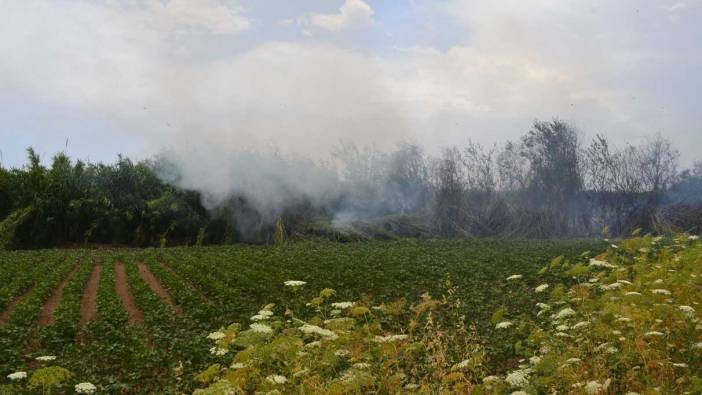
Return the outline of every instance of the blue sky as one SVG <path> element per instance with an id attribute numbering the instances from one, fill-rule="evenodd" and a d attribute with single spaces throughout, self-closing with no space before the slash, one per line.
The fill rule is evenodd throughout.
<path id="1" fill-rule="evenodd" d="M 699 108 L 702 79 L 702 0 L 500 0 L 424 0 L 388 1 L 358 0 L 69 0 L 0 0 L 0 150 L 5 167 L 24 164 L 24 149 L 30 145 L 46 156 L 63 149 L 76 158 L 111 161 L 119 152 L 142 159 L 165 149 L 223 157 L 237 149 L 273 145 L 283 150 L 324 159 L 341 140 L 387 148 L 401 141 L 419 142 L 431 150 L 472 140 L 487 144 L 518 138 L 535 118 L 561 117 L 580 128 L 584 140 L 602 132 L 619 144 L 641 142 L 658 132 L 671 138 L 682 153 L 683 165 L 702 158 L 702 113 Z"/>

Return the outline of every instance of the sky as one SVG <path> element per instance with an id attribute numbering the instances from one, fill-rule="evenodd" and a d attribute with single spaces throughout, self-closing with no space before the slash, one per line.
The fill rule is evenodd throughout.
<path id="1" fill-rule="evenodd" d="M 599 132 L 618 144 L 639 143 L 659 133 L 671 139 L 681 152 L 683 166 L 702 158 L 702 23 L 702 0 L 294 0 L 0 0 L 0 163 L 7 167 L 25 164 L 25 148 L 32 146 L 46 158 L 61 150 L 76 158 L 110 162 L 120 153 L 139 159 L 167 150 L 197 157 L 225 157 L 239 149 L 269 147 L 322 159 L 342 141 L 388 149 L 401 142 L 419 143 L 431 151 L 452 144 L 465 144 L 469 139 L 487 145 L 516 139 L 527 131 L 534 119 L 560 118 L 576 126 L 585 142 Z"/>

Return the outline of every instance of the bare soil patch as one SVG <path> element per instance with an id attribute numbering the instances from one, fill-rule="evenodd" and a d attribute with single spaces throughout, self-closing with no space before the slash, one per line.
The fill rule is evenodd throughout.
<path id="1" fill-rule="evenodd" d="M 144 321 L 143 313 L 138 308 L 129 287 L 128 278 L 126 273 L 124 263 L 115 263 L 115 290 L 125 310 L 129 316 L 129 324 L 137 326 L 139 325 L 143 325 Z"/>
<path id="2" fill-rule="evenodd" d="M 54 313 L 56 309 L 60 304 L 64 289 L 79 267 L 81 263 L 76 263 L 66 276 L 56 287 L 49 298 L 42 307 L 37 321 L 38 325 L 44 327 L 52 325 L 55 323 Z"/>
<path id="3" fill-rule="evenodd" d="M 28 296 L 29 296 L 33 289 L 33 286 L 22 295 L 15 298 L 7 305 L 5 309 L 0 315 L 0 327 L 7 325 L 10 319 L 13 312 L 18 304 L 24 300 Z"/>
<path id="4" fill-rule="evenodd" d="M 95 320 L 97 313 L 97 294 L 102 266 L 103 265 L 97 264 L 94 267 L 85 289 L 84 290 L 81 300 L 80 309 L 80 325 L 83 326 L 89 322 Z"/>
<path id="5" fill-rule="evenodd" d="M 161 299 L 163 303 L 172 307 L 175 309 L 176 313 L 181 314 L 182 310 L 180 306 L 175 306 L 173 301 L 170 295 L 167 290 L 153 274 L 149 269 L 147 265 L 142 262 L 138 262 L 138 269 L 141 277 L 147 284 L 154 293 Z"/>

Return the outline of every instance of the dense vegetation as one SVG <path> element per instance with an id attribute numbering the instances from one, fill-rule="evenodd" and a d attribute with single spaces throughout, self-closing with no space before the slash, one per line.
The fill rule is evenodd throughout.
<path id="1" fill-rule="evenodd" d="M 236 323 L 211 334 L 216 362 L 196 378 L 210 387 L 197 394 L 249 393 L 253 392 L 338 394 L 357 393 L 405 393 L 438 394 L 461 393 L 518 395 L 552 393 L 596 394 L 695 393 L 702 391 L 702 326 L 698 318 L 702 277 L 702 245 L 696 236 L 681 235 L 671 239 L 646 237 L 626 240 L 596 258 L 555 258 L 540 271 L 541 285 L 525 284 L 522 275 L 516 274 L 494 281 L 530 297 L 531 308 L 520 312 L 501 307 L 492 316 L 494 337 L 483 342 L 470 326 L 475 322 L 463 314 L 462 307 L 473 302 L 462 298 L 456 288 L 448 287 L 442 299 L 427 295 L 409 307 L 405 301 L 378 304 L 362 299 L 338 303 L 334 290 L 324 289 L 305 305 L 292 295 L 280 306 L 272 304 L 262 308 L 244 328 Z M 489 346 L 497 342 L 511 344 L 516 358 L 507 370 L 491 367 Z M 294 290 L 308 286 L 302 283 L 287 283 Z"/>
<path id="2" fill-rule="evenodd" d="M 61 372 L 41 370 L 57 365 L 72 374 L 49 386 L 57 393 L 72 392 L 74 385 L 89 381 L 102 393 L 184 393 L 203 385 L 203 380 L 195 378 L 213 362 L 212 343 L 207 337 L 214 329 L 238 322 L 245 329 L 253 315 L 269 303 L 275 303 L 276 316 L 282 316 L 285 306 L 298 309 L 325 287 L 337 290 L 329 302 L 353 300 L 362 305 L 388 303 L 403 298 L 408 305 L 419 302 L 426 291 L 437 298 L 447 291 L 447 280 L 455 286 L 454 297 L 464 301 L 455 313 L 464 316 L 471 336 L 485 351 L 484 367 L 500 371 L 511 368 L 521 349 L 492 327 L 491 318 L 497 310 L 514 319 L 534 316 L 534 296 L 528 290 L 540 283 L 538 271 L 555 256 L 562 255 L 574 261 L 604 250 L 606 244 L 589 241 L 496 241 L 405 240 L 341 243 L 312 241 L 273 246 L 250 246 L 124 250 L 53 250 L 0 252 L 0 386 L 0 392 L 16 393 L 47 375 L 55 379 Z M 53 299 L 56 304 L 53 311 L 54 322 L 41 319 Z M 295 290 L 282 284 L 289 280 L 307 281 L 307 285 Z M 524 276 L 517 285 L 503 280 L 516 272 Z M 27 378 L 13 381 L 5 377 L 17 372 L 27 372 Z M 145 273 L 150 273 L 167 293 L 154 291 L 154 279 Z M 125 302 L 125 287 L 133 302 Z M 91 291 L 94 299 L 93 312 L 90 307 Z M 35 359 L 49 355 L 56 360 Z"/>
<path id="3" fill-rule="evenodd" d="M 30 148 L 26 167 L 9 169 L 0 167 L 0 248 L 25 248 L 91 244 L 106 244 L 135 246 L 229 244 L 237 242 L 270 242 L 320 236 L 335 240 L 403 237 L 460 237 L 537 238 L 599 235 L 603 228 L 611 235 L 622 235 L 638 228 L 659 232 L 670 231 L 699 232 L 702 221 L 702 161 L 691 169 L 679 171 L 677 151 L 661 136 L 642 145 L 614 148 L 600 135 L 589 144 L 581 143 L 574 129 L 561 121 L 538 122 L 518 141 L 487 149 L 473 142 L 464 147 L 449 147 L 436 156 L 426 156 L 418 146 L 402 145 L 390 153 L 344 144 L 334 153 L 334 166 L 254 152 L 232 153 L 241 157 L 230 181 L 245 187 L 215 194 L 207 188 L 187 189 L 194 186 L 183 179 L 189 165 L 166 153 L 150 161 L 135 163 L 121 156 L 114 164 L 96 164 L 70 160 L 63 152 L 55 155 L 47 167 Z M 216 169 L 227 175 L 228 169 Z"/>

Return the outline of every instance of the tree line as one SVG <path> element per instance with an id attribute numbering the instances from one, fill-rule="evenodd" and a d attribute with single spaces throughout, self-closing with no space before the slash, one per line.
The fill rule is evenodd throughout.
<path id="1" fill-rule="evenodd" d="M 679 154 L 670 141 L 658 135 L 638 146 L 614 147 L 603 134 L 583 143 L 576 129 L 562 120 L 538 121 L 520 139 L 488 147 L 469 141 L 466 145 L 446 147 L 437 155 L 427 155 L 418 145 L 402 144 L 390 152 L 343 143 L 333 152 L 334 164 L 314 164 L 333 175 L 334 193 L 311 197 L 308 193 L 285 197 L 283 205 L 275 210 L 263 210 L 245 194 L 233 193 L 214 204 L 207 204 L 209 192 L 189 190 L 178 185 L 179 164 L 162 157 L 136 162 L 121 156 L 112 164 L 72 161 L 64 152 L 55 155 L 47 167 L 30 147 L 27 164 L 20 168 L 0 168 L 0 248 L 27 248 L 97 244 L 142 246 L 226 244 L 240 242 L 272 242 L 309 237 L 324 237 L 340 240 L 405 237 L 530 238 L 624 235 L 636 229 L 658 232 L 679 231 L 699 232 L 702 225 L 702 160 L 689 169 L 679 169 Z"/>

